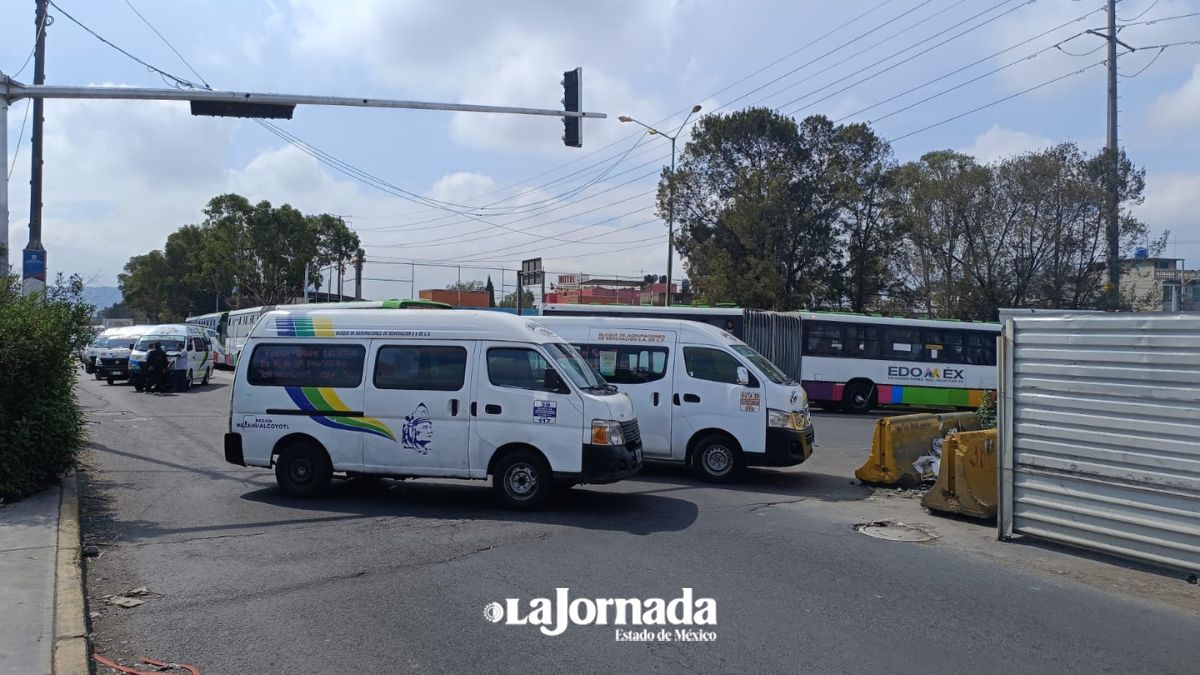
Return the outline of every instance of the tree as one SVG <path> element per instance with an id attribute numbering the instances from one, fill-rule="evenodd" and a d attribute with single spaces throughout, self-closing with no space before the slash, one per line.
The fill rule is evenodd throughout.
<path id="1" fill-rule="evenodd" d="M 466 282 L 459 281 L 447 285 L 447 290 L 469 292 L 476 291 L 483 291 L 487 289 L 484 283 L 477 280 L 466 281 Z"/>
<path id="2" fill-rule="evenodd" d="M 521 307 L 524 309 L 534 307 L 534 294 L 528 290 L 524 290 L 521 296 L 522 300 Z M 497 306 L 501 307 L 516 307 L 517 292 L 506 294 Z"/>
<path id="3" fill-rule="evenodd" d="M 283 303 L 303 294 L 306 268 L 315 287 L 320 287 L 322 281 L 316 270 L 333 264 L 341 269 L 358 254 L 360 241 L 341 218 L 327 214 L 306 215 L 287 204 L 274 208 L 268 200 L 253 204 L 238 194 L 214 196 L 203 209 L 204 222 L 179 228 L 169 236 L 162 250 L 131 258 L 120 278 L 125 301 L 152 320 L 182 319 L 189 314 L 242 307 Z"/>
<path id="4" fill-rule="evenodd" d="M 834 302 L 838 291 L 832 280 L 841 260 L 836 229 L 840 209 L 838 189 L 827 180 L 833 160 L 835 126 L 821 115 L 808 118 L 799 123 L 765 108 L 755 108 L 722 115 L 708 115 L 694 127 L 675 172 L 665 171 L 658 187 L 658 212 L 661 218 L 669 215 L 673 193 L 675 218 L 679 226 L 676 242 L 695 290 L 708 302 L 731 301 L 746 306 L 784 309 Z"/>

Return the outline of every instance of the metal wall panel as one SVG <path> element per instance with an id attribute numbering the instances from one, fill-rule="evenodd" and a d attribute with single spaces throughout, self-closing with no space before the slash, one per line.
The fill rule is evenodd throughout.
<path id="1" fill-rule="evenodd" d="M 1054 317 L 1016 317 L 1007 324 L 1002 339 L 1001 382 L 1000 535 L 1024 534 L 1193 571 L 1200 570 L 1200 315 L 1121 315 Z"/>

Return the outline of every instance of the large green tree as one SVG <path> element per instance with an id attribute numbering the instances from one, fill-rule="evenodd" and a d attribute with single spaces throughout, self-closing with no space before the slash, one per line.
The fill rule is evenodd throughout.
<path id="1" fill-rule="evenodd" d="M 126 302 L 153 320 L 181 319 L 190 314 L 223 309 L 281 303 L 303 294 L 306 269 L 311 283 L 318 287 L 323 283 L 315 271 L 331 265 L 345 266 L 359 250 L 359 240 L 341 218 L 328 214 L 306 215 L 288 204 L 276 207 L 266 200 L 254 204 L 241 195 L 227 194 L 212 198 L 204 209 L 204 222 L 183 226 L 169 236 L 162 250 L 132 257 L 119 278 Z"/>

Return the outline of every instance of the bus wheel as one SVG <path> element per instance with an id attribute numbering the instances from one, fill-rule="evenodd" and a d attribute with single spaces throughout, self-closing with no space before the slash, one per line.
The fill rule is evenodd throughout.
<path id="1" fill-rule="evenodd" d="M 705 437 L 698 442 L 693 452 L 691 460 L 691 467 L 694 473 L 701 479 L 712 482 L 728 482 L 732 480 L 743 470 L 743 459 L 740 451 L 728 437 L 720 434 L 714 434 Z"/>
<path id="2" fill-rule="evenodd" d="M 505 455 L 497 464 L 493 476 L 493 488 L 501 503 L 507 508 L 519 510 L 528 510 L 536 508 L 545 502 L 553 488 L 553 475 L 543 459 L 534 452 L 527 450 L 514 450 Z"/>
<path id="3" fill-rule="evenodd" d="M 849 412 L 857 414 L 864 414 L 870 412 L 875 404 L 875 389 L 872 383 L 864 381 L 855 381 L 846 386 L 843 393 L 843 406 Z"/>
<path id="4" fill-rule="evenodd" d="M 298 498 L 310 498 L 322 496 L 329 488 L 332 477 L 332 467 L 326 452 L 314 443 L 306 441 L 299 441 L 291 444 L 282 451 L 276 461 L 275 470 L 277 482 L 286 495 Z"/>

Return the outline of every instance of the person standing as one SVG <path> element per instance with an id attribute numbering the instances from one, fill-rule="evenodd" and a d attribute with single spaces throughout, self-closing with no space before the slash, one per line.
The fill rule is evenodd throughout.
<path id="1" fill-rule="evenodd" d="M 168 362 L 167 353 L 163 350 L 160 342 L 155 341 L 147 355 L 147 370 L 144 391 L 149 392 L 157 390 L 162 390 L 167 380 Z"/>

